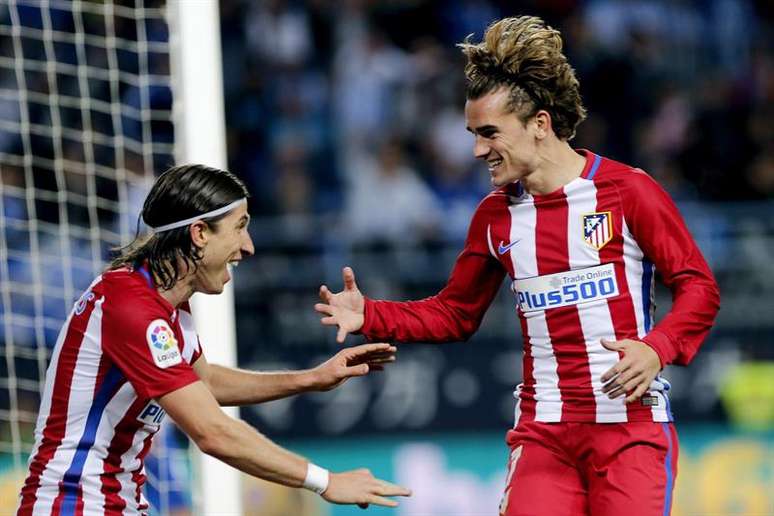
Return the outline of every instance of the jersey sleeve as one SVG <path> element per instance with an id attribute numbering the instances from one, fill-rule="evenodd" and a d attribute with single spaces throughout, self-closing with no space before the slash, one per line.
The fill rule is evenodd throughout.
<path id="1" fill-rule="evenodd" d="M 501 286 L 505 272 L 500 263 L 491 256 L 487 247 L 485 215 L 480 205 L 472 220 L 463 250 L 456 261 L 446 286 L 436 295 L 422 300 L 400 302 L 366 299 L 363 327 L 361 331 L 369 340 L 383 340 L 441 342 L 466 340 L 478 329 L 485 313 Z"/>
<path id="2" fill-rule="evenodd" d="M 634 170 L 627 178 L 622 191 L 626 222 L 635 239 L 647 258 L 652 261 L 672 295 L 672 308 L 663 318 L 642 340 L 656 350 L 663 366 L 671 363 L 686 365 L 690 362 L 709 332 L 719 308 L 720 299 L 718 287 L 710 269 L 688 230 L 676 206 L 667 193 L 649 176 L 641 170 Z"/>
<path id="3" fill-rule="evenodd" d="M 192 357 L 190 363 L 192 367 L 196 362 L 203 354 L 203 352 L 200 343 L 199 343 L 192 353 Z M 198 336 L 197 338 L 197 343 L 198 341 Z"/>
<path id="4" fill-rule="evenodd" d="M 117 302 L 106 297 L 103 307 L 103 351 L 118 367 L 141 397 L 156 398 L 199 380 L 198 376 L 190 365 L 183 359 L 181 337 L 163 310 L 143 309 L 124 300 Z"/>
<path id="5" fill-rule="evenodd" d="M 180 325 L 183 330 L 185 339 L 188 340 L 190 335 L 192 346 L 191 358 L 189 362 L 192 367 L 198 359 L 203 355 L 203 351 L 200 338 L 193 323 L 192 310 L 188 301 L 186 301 L 180 306 L 178 311 L 180 319 Z M 185 345 L 189 345 L 187 341 Z"/>

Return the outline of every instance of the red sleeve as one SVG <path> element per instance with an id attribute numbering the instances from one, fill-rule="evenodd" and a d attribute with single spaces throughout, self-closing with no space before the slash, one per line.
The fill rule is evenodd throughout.
<path id="1" fill-rule="evenodd" d="M 182 338 L 163 310 L 146 309 L 138 303 L 128 302 L 124 299 L 111 300 L 111 296 L 107 295 L 103 307 L 103 351 L 118 367 L 141 397 L 156 398 L 199 380 L 198 376 L 189 364 L 182 358 Z"/>
<path id="2" fill-rule="evenodd" d="M 505 272 L 500 263 L 489 254 L 486 239 L 486 225 L 480 205 L 470 225 L 464 249 L 458 257 L 446 286 L 437 295 L 418 301 L 397 302 L 365 299 L 364 325 L 361 331 L 369 340 L 383 340 L 441 342 L 467 340 L 478 328 L 486 311 L 500 288 Z"/>
<path id="3" fill-rule="evenodd" d="M 626 223 L 646 258 L 650 259 L 660 273 L 664 283 L 672 291 L 672 308 L 664 317 L 642 340 L 656 350 L 663 366 L 671 363 L 686 365 L 690 362 L 710 330 L 719 309 L 719 290 L 711 271 L 689 232 L 679 212 L 670 197 L 652 178 L 642 171 L 636 170 L 627 176 L 625 185 L 622 190 Z"/>

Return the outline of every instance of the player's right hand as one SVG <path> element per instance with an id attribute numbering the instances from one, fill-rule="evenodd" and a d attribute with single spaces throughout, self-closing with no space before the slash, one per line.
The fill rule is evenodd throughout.
<path id="1" fill-rule="evenodd" d="M 313 379 L 311 389 L 327 391 L 337 387 L 350 378 L 354 377 L 363 376 L 374 370 L 382 370 L 386 364 L 395 362 L 397 348 L 387 343 L 371 343 L 358 346 L 345 348 L 341 350 L 325 362 L 314 368 L 305 372 L 308 378 Z"/>
<path id="2" fill-rule="evenodd" d="M 340 473 L 330 473 L 328 488 L 321 496 L 328 502 L 339 504 L 356 504 L 365 509 L 370 504 L 391 507 L 397 507 L 399 502 L 385 497 L 400 496 L 411 496 L 411 490 L 374 477 L 368 469 L 359 469 Z"/>
<path id="3" fill-rule="evenodd" d="M 342 271 L 344 290 L 335 294 L 330 291 L 326 285 L 320 286 L 319 297 L 322 302 L 315 305 L 315 310 L 326 316 L 321 318 L 321 322 L 325 325 L 338 326 L 337 342 L 343 343 L 347 334 L 361 329 L 364 322 L 364 312 L 365 302 L 364 297 L 357 287 L 354 272 L 350 267 L 344 267 Z"/>

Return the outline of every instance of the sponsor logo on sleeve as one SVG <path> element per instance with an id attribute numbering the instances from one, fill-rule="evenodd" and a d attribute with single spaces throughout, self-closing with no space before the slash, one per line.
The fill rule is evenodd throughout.
<path id="1" fill-rule="evenodd" d="M 151 400 L 142 410 L 137 418 L 137 420 L 147 425 L 158 428 L 165 417 L 166 413 L 155 401 Z"/>
<path id="2" fill-rule="evenodd" d="M 146 331 L 146 339 L 154 361 L 156 366 L 163 369 L 173 366 L 182 362 L 182 356 L 178 347 L 174 334 L 167 321 L 160 319 L 156 319 L 150 323 Z"/>

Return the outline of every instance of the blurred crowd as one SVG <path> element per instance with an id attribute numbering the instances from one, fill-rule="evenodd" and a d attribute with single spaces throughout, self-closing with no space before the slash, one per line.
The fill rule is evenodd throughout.
<path id="1" fill-rule="evenodd" d="M 251 211 L 267 215 L 343 214 L 348 235 L 360 242 L 422 239 L 431 235 L 456 238 L 464 235 L 470 213 L 489 188 L 486 171 L 472 157 L 472 138 L 465 130 L 463 60 L 455 45 L 471 33 L 477 41 L 490 21 L 503 16 L 535 14 L 563 33 L 566 53 L 579 76 L 584 101 L 590 113 L 572 144 L 645 168 L 678 199 L 733 201 L 771 198 L 774 191 L 774 59 L 772 53 L 772 5 L 764 0 L 434 0 L 220 0 L 230 168 L 246 179 L 255 198 Z"/>

